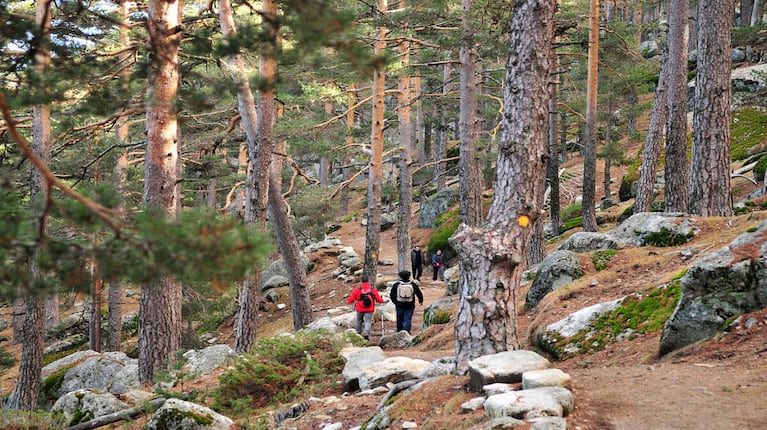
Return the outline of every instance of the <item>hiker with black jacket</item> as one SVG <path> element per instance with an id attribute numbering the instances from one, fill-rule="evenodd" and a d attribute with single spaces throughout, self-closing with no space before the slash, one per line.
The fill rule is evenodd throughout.
<path id="1" fill-rule="evenodd" d="M 356 332 L 368 341 L 375 307 L 375 302 L 382 303 L 384 302 L 377 289 L 373 288 L 370 283 L 367 275 L 362 275 L 360 285 L 354 288 L 347 301 L 349 305 L 356 301 L 355 307 L 356 315 Z"/>
<path id="2" fill-rule="evenodd" d="M 410 280 L 410 271 L 404 270 L 399 272 L 399 280 L 393 284 L 391 292 L 391 299 L 395 306 L 396 310 L 396 318 L 397 332 L 404 330 L 410 333 L 411 329 L 411 322 L 415 307 L 416 297 L 421 306 L 423 303 L 423 295 L 418 285 Z"/>

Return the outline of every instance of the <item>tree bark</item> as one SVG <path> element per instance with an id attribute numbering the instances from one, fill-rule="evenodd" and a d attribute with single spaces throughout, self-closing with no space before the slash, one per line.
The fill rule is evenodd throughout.
<path id="1" fill-rule="evenodd" d="M 413 130 L 411 118 L 411 82 L 408 69 L 409 65 L 410 42 L 402 41 L 399 46 L 400 58 L 403 70 L 399 83 L 398 104 L 398 117 L 400 141 L 400 149 L 399 168 L 400 172 L 397 238 L 398 271 L 408 270 L 410 266 L 411 228 L 410 222 L 412 211 L 412 173 L 410 169 L 411 161 L 411 155 L 413 151 Z"/>
<path id="2" fill-rule="evenodd" d="M 662 53 L 661 68 L 658 83 L 656 87 L 653 106 L 650 116 L 649 126 L 644 145 L 640 170 L 640 177 L 638 183 L 634 209 L 634 213 L 649 212 L 655 197 L 654 190 L 657 166 L 662 146 L 662 137 L 665 126 L 668 106 L 667 101 L 666 84 L 668 69 L 668 50 L 664 49 Z"/>
<path id="3" fill-rule="evenodd" d="M 740 27 L 747 27 L 751 25 L 751 17 L 753 10 L 753 6 L 754 0 L 740 0 Z"/>
<path id="4" fill-rule="evenodd" d="M 666 66 L 668 70 L 667 79 L 667 87 L 668 115 L 666 133 L 665 194 L 665 212 L 687 212 L 688 206 L 689 170 L 687 129 L 687 67 L 688 55 L 687 26 L 689 6 L 689 0 L 670 0 L 668 17 L 669 25 L 669 30 L 667 39 L 668 55 Z"/>
<path id="5" fill-rule="evenodd" d="M 382 196 L 382 166 L 385 96 L 385 70 L 382 66 L 374 70 L 373 83 L 373 95 L 371 141 L 371 148 L 368 177 L 366 241 L 364 263 L 364 272 L 373 283 L 376 279 L 380 242 L 380 230 L 382 210 L 381 200 Z M 378 30 L 374 48 L 375 55 L 382 55 L 386 47 L 387 28 L 382 25 Z M 387 0 L 378 0 L 379 13 L 385 14 L 387 10 Z"/>
<path id="6" fill-rule="evenodd" d="M 233 79 L 238 87 L 238 108 L 246 134 L 249 159 L 247 170 L 247 182 L 245 208 L 245 222 L 263 233 L 266 229 L 270 167 L 274 144 L 272 136 L 272 124 L 274 112 L 274 86 L 276 63 L 268 49 L 262 56 L 260 67 L 260 77 L 263 83 L 263 90 L 259 93 L 258 110 L 251 89 L 242 59 L 238 54 L 231 55 L 227 60 Z M 235 350 L 239 352 L 249 352 L 256 341 L 257 318 L 259 305 L 261 301 L 261 267 L 256 265 L 241 286 L 238 312 L 235 318 Z M 230 38 L 237 34 L 229 0 L 220 0 L 219 5 L 219 17 L 223 35 Z M 275 49 L 277 42 L 277 30 L 265 19 L 263 25 L 270 39 L 270 48 Z M 274 16 L 277 10 L 275 2 L 268 0 L 263 2 L 263 13 L 267 16 Z"/>
<path id="7" fill-rule="evenodd" d="M 460 93 L 459 126 L 460 151 L 459 164 L 459 213 L 460 221 L 470 226 L 479 226 L 482 221 L 482 191 L 483 187 L 481 169 L 476 156 L 476 148 L 478 137 L 478 101 L 477 97 L 478 83 L 476 72 L 477 55 L 474 44 L 473 0 L 462 0 L 462 32 L 460 54 L 461 67 L 460 72 Z"/>
<path id="8" fill-rule="evenodd" d="M 596 155 L 597 125 L 598 68 L 599 48 L 599 0 L 590 0 L 590 19 L 587 82 L 586 111 L 586 122 L 584 143 L 583 147 L 584 159 L 582 212 L 583 230 L 589 232 L 598 232 L 598 227 L 595 214 Z"/>
<path id="9" fill-rule="evenodd" d="M 732 12 L 732 3 L 724 0 L 712 0 L 699 4 L 698 15 L 699 19 L 697 76 L 695 89 L 692 161 L 689 200 L 689 209 L 691 213 L 706 216 L 732 216 L 733 206 L 730 177 L 730 158 L 731 40 L 732 22 L 729 18 Z"/>
<path id="10" fill-rule="evenodd" d="M 440 160 L 447 159 L 447 153 L 448 135 L 447 130 L 448 126 L 447 115 L 444 111 L 438 114 L 439 124 L 434 139 L 433 157 L 435 162 L 434 167 L 434 179 L 437 189 L 440 190 L 445 187 L 446 179 L 446 163 Z M 452 69 L 450 62 L 446 62 L 443 68 L 443 81 L 442 90 L 443 98 L 447 97 L 449 93 L 449 82 Z"/>
<path id="11" fill-rule="evenodd" d="M 346 123 L 346 146 L 351 149 L 354 142 L 353 134 L 355 123 L 356 85 L 352 82 L 349 87 L 348 92 Z M 349 192 L 348 187 L 344 187 L 341 196 L 341 205 L 340 209 L 341 215 L 346 215 L 349 211 Z M 346 181 L 350 179 L 352 174 L 350 166 L 351 158 L 347 153 L 344 157 L 342 170 L 343 180 Z"/>
<path id="12" fill-rule="evenodd" d="M 21 334 L 22 344 L 22 354 L 16 388 L 9 403 L 10 408 L 30 411 L 37 409 L 42 377 L 41 372 L 44 347 L 46 316 L 46 302 L 51 296 L 28 296 L 23 299 L 24 308 Z M 44 75 L 51 62 L 50 37 L 51 21 L 51 1 L 37 1 L 35 12 L 35 24 L 39 32 L 33 62 L 34 73 L 40 76 Z M 32 150 L 45 163 L 49 165 L 51 154 L 50 106 L 46 103 L 33 106 Z M 30 181 L 30 216 L 39 222 L 36 230 L 44 235 L 47 231 L 47 224 L 43 211 L 43 205 L 49 191 L 46 181 L 42 174 L 33 166 Z M 43 277 L 39 267 L 33 262 L 29 263 L 30 278 L 34 281 Z M 41 95 L 48 94 L 48 89 L 42 84 L 37 89 Z M 18 309 L 14 309 L 14 316 L 20 313 Z"/>
<path id="13" fill-rule="evenodd" d="M 751 26 L 759 25 L 763 23 L 763 19 L 764 9 L 765 0 L 754 0 L 752 12 L 751 17 Z"/>
<path id="14" fill-rule="evenodd" d="M 177 213 L 178 153 L 178 130 L 176 106 L 178 83 L 178 53 L 181 33 L 173 33 L 179 24 L 180 6 L 178 0 L 149 0 L 147 25 L 151 58 L 148 80 L 146 126 L 145 178 L 143 202 L 145 207 L 161 216 L 173 218 Z M 174 353 L 179 349 L 182 329 L 181 311 L 182 288 L 179 282 L 169 278 L 163 278 L 142 287 L 140 299 L 139 346 L 139 379 L 142 384 L 152 382 L 155 370 L 167 365 L 174 357 Z"/>
<path id="15" fill-rule="evenodd" d="M 559 174 L 558 134 L 559 130 L 558 117 L 559 119 L 558 106 L 559 78 L 559 63 L 556 53 L 552 48 L 551 59 L 551 71 L 558 74 L 552 76 L 550 84 L 550 95 L 548 115 L 548 145 L 547 182 L 549 189 L 549 200 L 551 227 L 551 234 L 556 237 L 561 233 Z"/>
<path id="16" fill-rule="evenodd" d="M 482 227 L 463 226 L 449 241 L 457 252 L 463 268 L 460 275 L 460 296 L 459 311 L 455 326 L 456 340 L 457 372 L 464 375 L 468 369 L 468 361 L 482 355 L 519 348 L 516 311 L 516 297 L 524 265 L 526 252 L 532 232 L 532 226 L 542 213 L 547 155 L 547 138 L 546 121 L 548 113 L 550 56 L 552 51 L 554 1 L 525 0 L 516 4 L 511 26 L 511 36 L 505 79 L 503 129 L 499 146 L 494 200 Z"/>

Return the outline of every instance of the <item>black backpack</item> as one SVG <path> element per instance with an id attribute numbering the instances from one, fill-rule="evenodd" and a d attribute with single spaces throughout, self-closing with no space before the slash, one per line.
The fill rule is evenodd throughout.
<path id="1" fill-rule="evenodd" d="M 363 293 L 361 289 L 360 292 L 361 295 L 360 300 L 364 307 L 368 307 L 372 305 L 373 302 L 371 293 L 373 292 L 371 291 L 367 291 L 369 292 Z"/>

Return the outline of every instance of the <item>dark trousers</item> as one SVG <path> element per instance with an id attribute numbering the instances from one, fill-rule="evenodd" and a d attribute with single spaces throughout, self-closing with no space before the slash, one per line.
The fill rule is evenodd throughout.
<path id="1" fill-rule="evenodd" d="M 414 307 L 408 307 L 398 306 L 396 309 L 396 318 L 397 332 L 404 330 L 410 333 L 411 329 L 411 322 L 414 311 Z"/>
<path id="2" fill-rule="evenodd" d="M 422 275 L 423 271 L 423 269 L 421 265 L 417 265 L 419 266 L 414 266 L 412 269 L 412 274 L 414 279 L 419 280 Z"/>

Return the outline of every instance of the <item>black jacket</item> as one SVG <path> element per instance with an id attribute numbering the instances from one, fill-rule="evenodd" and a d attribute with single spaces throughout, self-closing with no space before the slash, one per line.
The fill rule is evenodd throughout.
<path id="1" fill-rule="evenodd" d="M 415 249 L 411 251 L 411 267 L 413 268 L 422 267 L 423 265 L 423 254 L 422 250 L 420 250 L 416 251 Z"/>
<path id="2" fill-rule="evenodd" d="M 390 295 L 391 300 L 396 305 L 394 307 L 415 308 L 416 299 L 411 302 L 401 302 L 397 301 L 397 291 L 399 284 L 403 281 L 399 280 L 393 284 Z M 423 303 L 423 295 L 417 282 L 413 282 L 413 280 L 408 281 L 411 283 L 413 287 L 414 293 L 420 305 L 424 304 Z"/>

